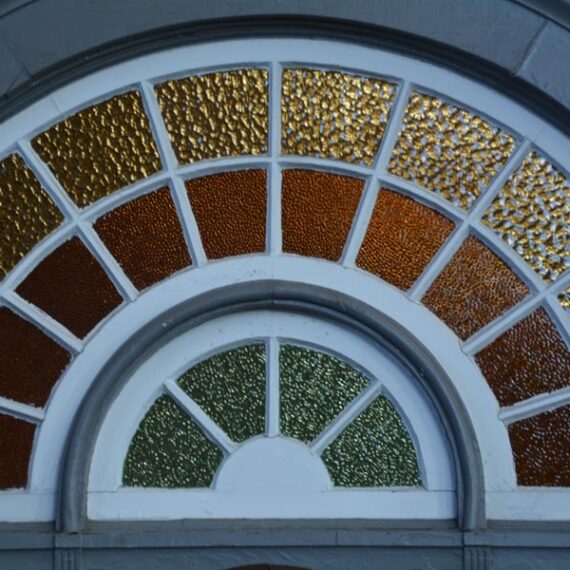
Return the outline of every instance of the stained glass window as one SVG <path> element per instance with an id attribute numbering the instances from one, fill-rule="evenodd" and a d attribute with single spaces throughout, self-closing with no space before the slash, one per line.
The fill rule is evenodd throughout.
<path id="1" fill-rule="evenodd" d="M 192 409 L 183 410 L 169 395 L 160 397 L 151 407 L 141 422 L 131 442 L 124 466 L 123 482 L 126 486 L 191 488 L 211 486 L 224 454 L 205 428 L 192 418 Z M 283 343 L 279 347 L 280 436 L 297 439 L 308 445 L 329 427 L 369 385 L 372 380 L 345 360 L 322 351 L 303 346 Z M 324 451 L 322 458 L 336 487 L 360 487 L 422 486 L 414 445 L 402 419 L 388 399 L 380 396 L 353 420 L 348 415 L 347 426 Z M 267 357 L 265 343 L 255 343 L 220 352 L 193 366 L 178 379 L 178 386 L 237 444 L 246 444 L 247 440 L 264 434 L 266 422 Z"/>

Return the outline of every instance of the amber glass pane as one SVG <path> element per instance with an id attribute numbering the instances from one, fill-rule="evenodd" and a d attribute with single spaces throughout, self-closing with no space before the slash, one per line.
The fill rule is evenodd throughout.
<path id="1" fill-rule="evenodd" d="M 265 247 L 266 219 L 266 172 L 262 170 L 245 170 L 212 175 L 187 181 L 186 185 L 193 212 L 199 228 L 202 241 L 207 257 L 213 259 L 264 251 Z"/>
<path id="2" fill-rule="evenodd" d="M 526 419 L 509 426 L 509 433 L 515 459 L 518 484 L 528 486 L 570 486 L 570 405 Z"/>
<path id="3" fill-rule="evenodd" d="M 40 183 L 23 161 L 20 156 L 13 154 L 0 162 L 0 280 L 42 239 L 56 228 L 62 222 L 63 217 Z"/>
<path id="4" fill-rule="evenodd" d="M 544 309 L 539 309 L 506 332 L 476 356 L 476 360 L 501 405 L 510 405 L 544 392 L 548 392 L 570 385 L 570 353 L 559 333 Z"/>
<path id="5" fill-rule="evenodd" d="M 338 261 L 341 255 L 362 193 L 364 181 L 350 177 L 307 170 L 288 170 L 283 172 L 282 193 L 282 213 L 283 249 L 286 252 Z"/>
<path id="6" fill-rule="evenodd" d="M 0 310 L 0 396 L 38 406 L 43 406 L 47 400 L 52 387 L 64 370 L 69 362 L 70 356 L 63 348 L 48 337 L 32 324 L 3 306 Z"/>
<path id="7" fill-rule="evenodd" d="M 175 272 L 191 264 L 189 253 L 169 190 L 165 188 L 131 201 L 119 207 L 97 220 L 95 228 L 100 237 L 138 289 L 143 289 L 168 277 Z"/>
<path id="8" fill-rule="evenodd" d="M 0 489 L 21 488 L 27 486 L 28 472 L 28 468 L 32 447 L 35 428 L 33 424 L 20 420 L 8 415 L 0 414 Z"/>
<path id="9" fill-rule="evenodd" d="M 528 294 L 528 289 L 524 284 L 508 267 L 502 260 L 476 238 L 470 235 L 435 281 L 423 299 L 423 303 L 441 319 L 462 339 L 466 339 L 519 302 Z"/>
<path id="10" fill-rule="evenodd" d="M 125 186 L 156 173 L 161 167 L 159 156 L 143 106 L 140 94 L 134 90 L 114 97 L 80 111 L 37 136 L 32 142 L 34 149 L 47 164 L 78 206 L 85 207 Z"/>
<path id="11" fill-rule="evenodd" d="M 411 287 L 434 255 L 444 243 L 454 226 L 452 222 L 434 210 L 412 199 L 391 191 L 383 189 L 379 193 L 370 223 L 357 259 L 357 266 L 380 277 L 384 280 L 404 290 Z"/>
<path id="12" fill-rule="evenodd" d="M 17 289 L 18 294 L 40 308 L 65 326 L 76 335 L 81 338 L 87 335 L 93 328 L 122 302 L 121 297 L 99 263 L 78 238 L 74 237 L 60 246 L 43 260 L 27 277 Z"/>

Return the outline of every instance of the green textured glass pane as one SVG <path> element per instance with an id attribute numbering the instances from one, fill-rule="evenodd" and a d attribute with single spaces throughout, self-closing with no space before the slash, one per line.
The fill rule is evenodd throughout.
<path id="1" fill-rule="evenodd" d="M 130 444 L 123 470 L 123 484 L 127 486 L 176 488 L 210 487 L 216 471 L 223 458 L 222 452 L 180 408 L 169 396 L 162 396 L 154 403 L 141 422 Z"/>
<path id="2" fill-rule="evenodd" d="M 241 442 L 265 431 L 265 405 L 266 363 L 265 346 L 261 344 L 252 344 L 227 351 L 216 355 L 188 370 L 178 381 L 180 386 L 228 435 L 234 441 Z"/>
<path id="3" fill-rule="evenodd" d="M 354 420 L 323 452 L 322 457 L 335 486 L 352 487 L 421 486 L 421 479 L 415 449 L 409 434 L 400 416 L 392 404 L 385 397 L 379 397 Z"/>
<path id="4" fill-rule="evenodd" d="M 364 375 L 337 358 L 315 350 L 289 345 L 281 346 L 279 359 L 280 375 L 280 417 L 281 431 L 284 435 L 299 439 L 305 442 L 310 442 L 320 434 L 323 430 L 368 384 L 368 380 Z"/>

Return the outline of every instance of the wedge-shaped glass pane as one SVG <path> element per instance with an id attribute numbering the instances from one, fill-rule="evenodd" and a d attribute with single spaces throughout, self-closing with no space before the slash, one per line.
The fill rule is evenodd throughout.
<path id="1" fill-rule="evenodd" d="M 332 443 L 322 454 L 322 458 L 330 474 L 335 486 L 348 487 L 417 487 L 421 486 L 421 478 L 415 449 L 410 436 L 399 414 L 389 400 L 384 397 L 379 397 L 351 423 Z"/>
<path id="2" fill-rule="evenodd" d="M 363 374 L 337 358 L 315 350 L 291 345 L 281 346 L 279 361 L 280 373 L 280 418 L 281 430 L 284 435 L 309 442 L 316 438 L 323 430 L 368 384 L 368 380 Z"/>
<path id="3" fill-rule="evenodd" d="M 207 438 L 199 426 L 168 396 L 162 396 L 155 402 L 141 422 L 131 442 L 124 465 L 123 476 L 123 484 L 127 486 L 148 487 L 181 488 L 209 487 L 212 483 L 215 473 L 223 458 L 223 454 L 217 446 Z"/>
<path id="4" fill-rule="evenodd" d="M 194 366 L 179 379 L 179 385 L 234 441 L 241 442 L 265 431 L 265 375 L 266 365 L 265 346 L 261 344 L 253 344 L 233 349 L 216 355 Z"/>

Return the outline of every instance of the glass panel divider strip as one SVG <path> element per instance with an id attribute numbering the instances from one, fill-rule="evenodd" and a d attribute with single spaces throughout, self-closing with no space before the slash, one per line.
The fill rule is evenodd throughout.
<path id="1" fill-rule="evenodd" d="M 570 387 L 566 387 L 556 391 L 539 395 L 524 401 L 518 402 L 514 405 L 502 408 L 499 414 L 499 419 L 506 425 L 546 412 L 570 403 Z"/>
<path id="2" fill-rule="evenodd" d="M 218 425 L 202 410 L 198 404 L 179 387 L 175 380 L 170 379 L 164 383 L 165 390 L 177 403 L 185 412 L 189 414 L 192 418 L 210 437 L 221 448 L 225 455 L 230 455 L 237 446 Z"/>
<path id="3" fill-rule="evenodd" d="M 0 412 L 5 412 L 8 414 L 18 418 L 36 423 L 43 421 L 45 414 L 43 409 L 11 400 L 6 398 L 0 397 Z"/>
<path id="4" fill-rule="evenodd" d="M 363 411 L 372 403 L 375 398 L 382 394 L 383 385 L 377 380 L 373 380 L 368 387 L 347 406 L 325 429 L 314 441 L 310 443 L 309 448 L 313 453 L 320 455 L 337 436 Z"/>
<path id="5" fill-rule="evenodd" d="M 123 296 L 129 300 L 134 300 L 138 294 L 137 290 L 116 261 L 100 240 L 90 224 L 81 220 L 80 210 L 73 202 L 46 165 L 40 159 L 27 141 L 20 141 L 19 149 L 25 161 L 40 181 L 46 191 L 71 222 L 76 226 L 78 233 L 83 239 L 86 244 L 102 265 Z"/>
<path id="6" fill-rule="evenodd" d="M 178 165 L 178 161 L 173 149 L 152 84 L 147 81 L 139 83 L 145 107 L 163 166 L 169 177 L 171 193 L 178 215 L 189 252 L 193 263 L 198 266 L 204 265 L 207 261 L 205 252 L 202 245 L 199 231 L 196 221 L 192 212 L 184 182 L 179 176 L 175 175 Z"/>
<path id="7" fill-rule="evenodd" d="M 380 145 L 377 155 L 376 162 L 372 169 L 368 172 L 369 176 L 347 239 L 341 259 L 341 265 L 354 268 L 357 256 L 365 236 L 374 208 L 378 191 L 378 178 L 386 169 L 392 148 L 398 135 L 410 92 L 410 85 L 409 81 L 403 81 L 398 87 L 396 95 Z"/>
<path id="8" fill-rule="evenodd" d="M 447 241 L 430 262 L 422 274 L 409 291 L 410 300 L 420 301 L 429 288 L 460 247 L 462 243 L 474 228 L 480 227 L 480 219 L 510 176 L 522 162 L 530 147 L 530 142 L 525 140 L 520 144 L 518 148 L 509 158 L 500 172 L 478 198 L 473 206 L 458 224 L 455 230 Z M 516 256 L 516 252 L 512 252 L 508 257 L 509 261 Z M 533 277 L 530 282 L 535 283 L 536 279 Z"/>
<path id="9" fill-rule="evenodd" d="M 19 314 L 28 320 L 32 321 L 38 328 L 56 340 L 74 354 L 80 353 L 83 348 L 83 341 L 77 337 L 65 327 L 53 318 L 12 291 L 7 291 L 1 295 L 5 304 Z"/>
<path id="10" fill-rule="evenodd" d="M 280 401 L 279 352 L 280 348 L 278 340 L 272 336 L 266 342 L 267 359 L 266 364 L 266 433 L 267 437 L 274 437 L 280 435 Z"/>

